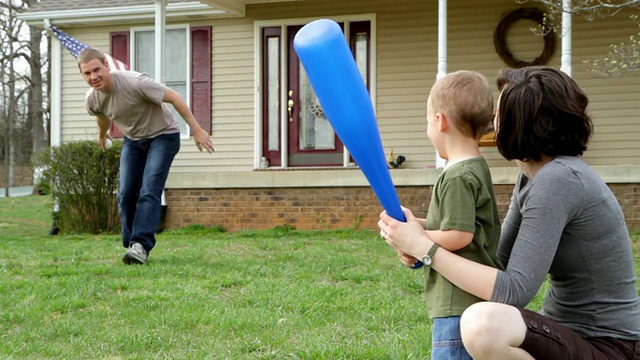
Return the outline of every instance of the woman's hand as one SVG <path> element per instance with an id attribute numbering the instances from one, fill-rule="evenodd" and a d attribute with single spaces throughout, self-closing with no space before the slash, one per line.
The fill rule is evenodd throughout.
<path id="1" fill-rule="evenodd" d="M 402 222 L 395 219 L 390 216 L 384 210 L 380 215 L 380 219 L 378 223 L 381 232 L 381 236 L 385 239 L 387 243 L 397 251 L 401 261 L 411 267 L 419 258 L 423 256 L 433 243 L 426 235 L 424 229 L 419 220 L 414 216 L 410 210 L 403 207 L 402 209 L 405 215 L 406 222 Z"/>

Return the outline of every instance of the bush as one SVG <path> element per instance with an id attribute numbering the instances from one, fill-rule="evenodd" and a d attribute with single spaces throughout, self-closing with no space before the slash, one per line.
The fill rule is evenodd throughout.
<path id="1" fill-rule="evenodd" d="M 67 143 L 47 150 L 36 157 L 36 164 L 42 171 L 38 187 L 40 191 L 50 194 L 58 203 L 57 225 L 62 233 L 116 233 L 120 231 L 120 224 L 117 205 L 117 192 L 119 184 L 119 167 L 121 142 L 115 141 L 111 148 L 104 151 L 100 149 L 95 141 L 80 141 Z"/>

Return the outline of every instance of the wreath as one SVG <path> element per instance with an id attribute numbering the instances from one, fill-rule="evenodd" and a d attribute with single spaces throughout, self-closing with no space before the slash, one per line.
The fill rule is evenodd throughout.
<path id="1" fill-rule="evenodd" d="M 511 67 L 516 68 L 521 68 L 526 66 L 546 64 L 554 52 L 556 40 L 554 31 L 546 26 L 544 22 L 545 13 L 537 8 L 519 8 L 504 15 L 498 24 L 494 33 L 494 45 L 497 53 L 504 62 Z M 538 24 L 544 31 L 544 47 L 542 53 L 532 61 L 527 61 L 516 59 L 508 48 L 506 41 L 506 32 L 511 25 L 521 19 L 527 19 L 532 20 Z"/>

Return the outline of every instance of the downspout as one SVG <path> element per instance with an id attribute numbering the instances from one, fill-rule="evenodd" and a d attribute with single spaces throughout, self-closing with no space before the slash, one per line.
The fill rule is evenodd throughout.
<path id="1" fill-rule="evenodd" d="M 438 0 L 438 43 L 437 76 L 437 80 L 443 77 L 447 74 L 447 0 Z M 436 168 L 440 169 L 446 167 L 446 160 L 440 157 L 437 150 L 435 150 L 436 154 Z"/>
<path id="2" fill-rule="evenodd" d="M 571 0 L 563 0 L 562 22 L 561 47 L 561 70 L 570 76 L 572 75 L 572 15 L 571 13 L 572 9 Z"/>

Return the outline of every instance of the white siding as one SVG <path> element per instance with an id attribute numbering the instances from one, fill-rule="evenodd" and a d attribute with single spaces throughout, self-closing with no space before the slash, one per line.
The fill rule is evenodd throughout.
<path id="1" fill-rule="evenodd" d="M 254 73 L 254 56 L 253 23 L 243 19 L 212 22 L 212 61 L 213 65 L 212 78 L 212 138 L 215 150 L 215 154 L 199 153 L 191 140 L 185 144 L 175 160 L 172 172 L 195 172 L 202 173 L 226 171 L 236 172 L 251 171 L 253 167 L 254 117 L 254 93 L 253 89 Z"/>
<path id="2" fill-rule="evenodd" d="M 372 13 L 376 14 L 377 36 L 376 99 L 375 104 L 384 148 L 406 156 L 405 168 L 423 169 L 434 165 L 434 150 L 425 133 L 425 101 L 437 72 L 437 2 L 420 0 L 375 1 L 309 0 L 310 1 L 247 5 L 247 18 L 200 20 L 192 25 L 212 25 L 213 57 L 212 122 L 213 140 L 216 151 L 213 155 L 198 152 L 191 141 L 184 141 L 171 173 L 240 173 L 253 171 L 254 147 L 254 61 L 254 21 L 317 17 L 328 17 Z M 591 102 L 589 109 L 595 123 L 595 135 L 584 159 L 595 165 L 639 164 L 640 136 L 640 73 L 618 78 L 599 78 L 584 71 L 583 61 L 608 53 L 608 44 L 622 42 L 639 29 L 624 13 L 613 18 L 588 22 L 580 17 L 575 17 L 573 40 L 573 76 L 589 95 Z M 506 66 L 495 52 L 492 36 L 502 14 L 521 6 L 512 0 L 449 0 L 448 70 L 468 69 L 482 72 L 493 85 L 498 69 Z M 74 59 L 63 49 L 63 141 L 96 137 L 95 121 L 87 115 L 83 106 L 84 93 L 87 89 L 78 72 Z M 543 39 L 529 32 L 534 22 L 522 20 L 514 24 L 507 35 L 509 47 L 516 57 L 527 60 L 535 58 L 542 51 Z M 108 50 L 108 32 L 127 30 L 126 26 L 109 28 L 68 29 L 68 33 L 93 46 Z M 483 148 L 483 153 L 494 168 L 515 166 L 502 159 L 496 148 Z M 548 65 L 560 68 L 560 37 L 555 52 Z"/>
<path id="3" fill-rule="evenodd" d="M 84 101 L 85 95 L 89 87 L 83 80 L 75 59 L 64 47 L 62 50 L 62 95 L 61 97 L 63 105 L 61 111 L 62 126 L 61 133 L 63 142 L 78 140 L 97 139 L 97 126 L 94 118 L 88 115 L 84 106 Z M 104 50 L 109 50 L 108 31 L 103 28 L 93 28 L 91 29 L 63 29 L 65 32 L 88 45 Z"/>
<path id="4" fill-rule="evenodd" d="M 640 142 L 636 139 L 640 138 L 640 72 L 617 78 L 602 78 L 585 71 L 583 62 L 602 56 L 606 56 L 610 50 L 610 44 L 619 43 L 629 39 L 630 35 L 637 34 L 638 28 L 636 24 L 628 18 L 629 14 L 622 13 L 612 18 L 600 19 L 590 22 L 579 16 L 575 17 L 574 35 L 574 78 L 585 90 L 590 100 L 589 108 L 595 127 L 595 131 L 589 148 L 585 155 L 586 162 L 595 165 L 640 164 Z"/>

